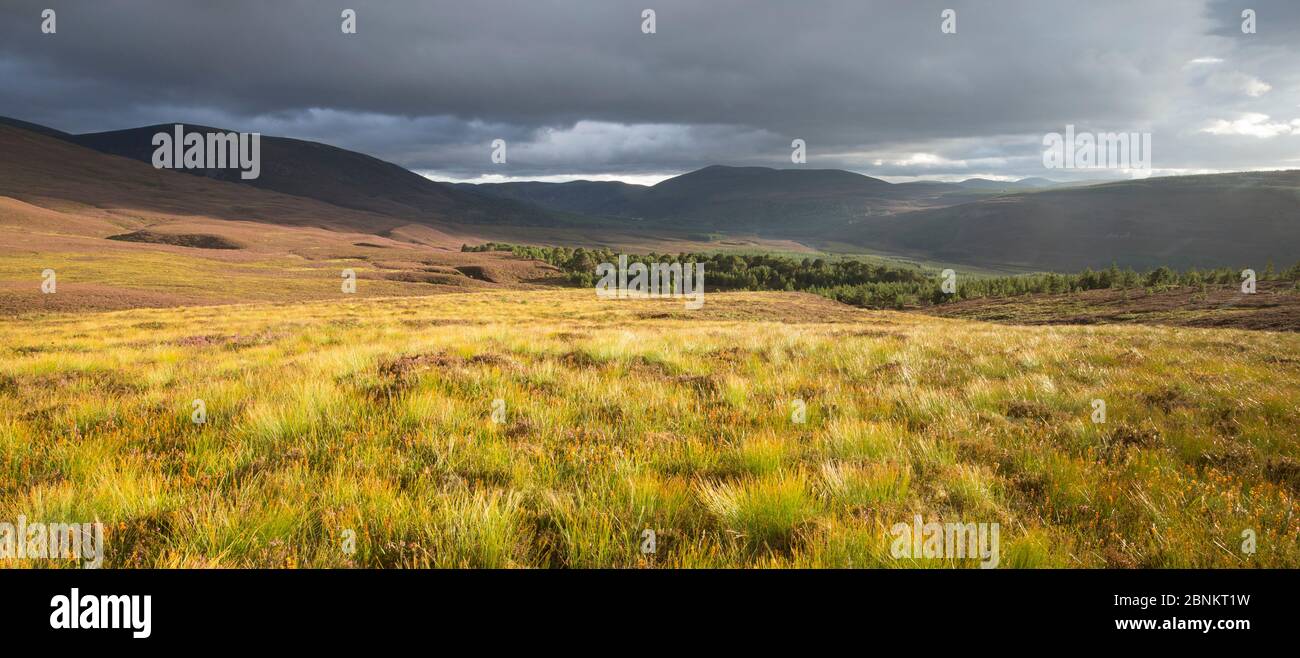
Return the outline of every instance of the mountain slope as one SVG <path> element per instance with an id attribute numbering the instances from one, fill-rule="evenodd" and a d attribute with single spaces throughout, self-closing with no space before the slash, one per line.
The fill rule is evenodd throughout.
<path id="1" fill-rule="evenodd" d="M 75 136 L 68 133 L 45 126 L 12 118 L 0 116 L 0 125 L 5 125 L 36 133 L 50 137 L 54 137 L 59 139 L 68 140 Z"/>
<path id="2" fill-rule="evenodd" d="M 561 183 L 552 183 L 528 181 L 522 182 L 476 184 L 464 183 L 454 184 L 456 188 L 477 193 L 534 204 L 550 209 L 587 215 L 615 217 L 625 214 L 628 208 L 644 195 L 649 187 L 616 181 L 594 181 L 580 180 Z"/>
<path id="3" fill-rule="evenodd" d="M 1240 173 L 1159 178 L 999 196 L 975 202 L 873 219 L 849 230 L 841 239 L 877 250 L 914 255 L 946 262 L 1068 270 L 1117 264 L 1136 267 L 1247 266 L 1262 268 L 1268 260 L 1288 265 L 1300 255 L 1300 171 Z"/>
<path id="4" fill-rule="evenodd" d="M 101 153 L 46 134 L 9 126 L 0 126 L 0 194 L 35 206 L 73 213 L 114 218 L 115 225 L 125 227 L 134 222 L 196 216 L 284 225 L 301 225 L 369 233 L 389 230 L 407 223 L 404 219 L 348 209 L 305 198 L 181 174 Z"/>
<path id="5" fill-rule="evenodd" d="M 9 314 L 313 299 L 337 299 L 345 293 L 339 279 L 349 269 L 357 279 L 357 297 L 416 295 L 501 287 L 528 287 L 554 276 L 555 267 L 501 253 L 461 253 L 459 246 L 478 239 L 458 226 L 437 226 L 382 214 L 340 207 L 317 200 L 167 170 L 78 146 L 63 137 L 0 124 L 0 313 Z M 36 283 L 47 268 L 57 273 L 57 294 L 45 294 Z"/>
<path id="6" fill-rule="evenodd" d="M 957 183 L 961 188 L 1001 192 L 1031 190 L 1052 187 L 1060 185 L 1054 181 L 1043 178 L 1032 177 L 1011 181 L 1000 181 L 981 178 L 970 178 Z"/>
<path id="7" fill-rule="evenodd" d="M 1239 266 L 1289 265 L 1300 252 L 1300 171 L 1242 173 L 1176 177 L 1010 193 L 968 187 L 988 187 L 978 180 L 959 184 L 922 182 L 895 184 L 845 171 L 711 166 L 646 187 L 615 182 L 523 183 L 472 186 L 439 184 L 375 158 L 308 141 L 263 137 L 262 177 L 246 185 L 235 170 L 197 171 L 213 180 L 166 171 L 104 155 L 109 152 L 148 162 L 152 154 L 151 136 L 168 125 L 78 136 L 7 119 L 0 128 L 7 157 L 0 164 L 0 194 L 47 209 L 65 204 L 124 212 L 186 215 L 351 230 L 443 246 L 456 240 L 444 231 L 483 238 L 570 244 L 576 234 L 588 242 L 618 234 L 694 240 L 706 232 L 794 240 L 813 245 L 857 245 L 864 251 L 918 257 L 927 261 L 1011 268 L 1074 270 L 1084 267 Z M 525 227 L 561 227 L 548 236 L 528 232 Z M 1026 178 L 1025 185 L 1050 184 Z"/>
<path id="8" fill-rule="evenodd" d="M 319 200 L 341 207 L 378 213 L 419 222 L 453 222 L 553 226 L 565 223 L 566 219 L 556 213 L 526 203 L 484 195 L 435 182 L 399 166 L 359 153 L 315 142 L 262 135 L 260 139 L 261 171 L 258 179 L 242 180 L 237 169 L 211 169 L 177 170 L 206 177 Z M 151 139 L 158 132 L 172 132 L 174 123 L 132 129 L 68 136 L 69 141 L 102 152 L 151 163 L 154 150 Z M 186 124 L 186 132 L 230 132 L 222 129 Z"/>
<path id="9" fill-rule="evenodd" d="M 1268 260 L 1289 264 L 1300 251 L 1300 172 L 1267 172 L 1160 178 L 1095 185 L 1058 183 L 1039 177 L 1007 183 L 975 179 L 956 184 L 925 181 L 895 184 L 846 171 L 711 166 L 640 189 L 616 183 L 551 184 L 530 182 L 480 187 L 489 194 L 509 194 L 552 208 L 619 218 L 651 230 L 689 229 L 726 233 L 745 232 L 797 240 L 814 245 L 856 245 L 876 253 L 904 255 L 929 261 L 1010 268 L 1070 270 L 1116 264 L 1133 267 L 1253 265 L 1262 268 Z"/>
<path id="10" fill-rule="evenodd" d="M 974 200 L 987 194 L 948 183 L 926 182 L 894 185 L 885 181 L 842 170 L 782 169 L 714 165 L 668 179 L 648 188 L 620 183 L 583 181 L 557 184 L 529 182 L 474 186 L 485 193 L 527 201 L 556 210 L 633 220 L 644 226 L 713 231 L 756 233 L 769 236 L 804 238 L 825 237 L 867 217 Z"/>

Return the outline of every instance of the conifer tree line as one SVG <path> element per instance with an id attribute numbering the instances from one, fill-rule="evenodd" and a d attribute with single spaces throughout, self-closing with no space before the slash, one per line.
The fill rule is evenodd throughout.
<path id="1" fill-rule="evenodd" d="M 1100 289 L 1163 289 L 1186 286 L 1203 287 L 1240 284 L 1242 268 L 1189 269 L 1180 271 L 1164 266 L 1143 272 L 1115 266 L 1100 270 L 1087 269 L 1076 273 L 1040 273 L 1004 276 L 958 276 L 955 294 L 943 293 L 939 272 L 908 265 L 872 263 L 855 259 L 796 258 L 764 254 L 704 253 L 650 254 L 626 254 L 628 263 L 704 263 L 706 292 L 734 290 L 806 291 L 852 305 L 870 308 L 899 308 L 979 298 L 1011 297 L 1033 293 L 1072 293 Z M 521 257 L 543 261 L 564 271 L 569 282 L 578 287 L 594 287 L 596 279 L 595 270 L 599 263 L 617 263 L 621 252 L 600 248 L 531 246 L 491 242 L 476 246 L 462 245 L 462 252 L 506 251 Z M 1270 263 L 1256 276 L 1259 281 L 1288 281 L 1300 289 L 1300 261 L 1281 273 Z"/>

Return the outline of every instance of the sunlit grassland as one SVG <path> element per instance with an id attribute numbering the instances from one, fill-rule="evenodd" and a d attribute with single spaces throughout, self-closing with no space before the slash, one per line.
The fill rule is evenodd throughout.
<path id="1" fill-rule="evenodd" d="M 300 257 L 281 255 L 240 256 L 236 259 L 202 258 L 186 254 L 147 250 L 131 251 L 106 250 L 98 253 L 70 252 L 11 253 L 0 256 L 0 282 L 18 282 L 38 290 L 44 269 L 55 270 L 59 285 L 91 284 L 187 296 L 213 303 L 314 299 L 343 296 L 340 285 L 343 269 L 350 269 L 365 283 L 357 287 L 358 296 L 389 296 L 421 293 L 408 284 L 383 279 L 384 272 L 363 260 L 348 258 L 309 260 Z"/>
<path id="2" fill-rule="evenodd" d="M 891 558 L 891 525 L 913 519 L 1001 524 L 1001 567 L 1300 567 L 1300 335 L 1158 327 L 1013 327 L 889 312 L 855 310 L 849 321 L 821 314 L 830 301 L 783 293 L 710 294 L 702 311 L 684 312 L 680 300 L 599 301 L 589 290 L 474 293 L 413 298 L 139 310 L 0 321 L 0 520 L 101 521 L 107 525 L 107 566 L 619 567 L 714 566 L 879 567 L 976 566 L 976 561 Z M 1092 423 L 1092 399 L 1106 400 L 1106 423 Z M 190 422 L 194 399 L 206 403 L 207 423 Z M 1257 533 L 1257 553 L 1240 550 L 1245 529 Z M 656 552 L 640 550 L 645 529 L 656 531 Z M 796 399 L 806 404 L 806 423 L 791 421 Z M 505 400 L 504 423 L 492 419 L 495 399 Z M 343 550 L 348 530 L 356 532 L 355 553 Z M 731 310 L 770 307 L 767 317 Z M 11 560 L 5 566 L 48 566 Z"/>

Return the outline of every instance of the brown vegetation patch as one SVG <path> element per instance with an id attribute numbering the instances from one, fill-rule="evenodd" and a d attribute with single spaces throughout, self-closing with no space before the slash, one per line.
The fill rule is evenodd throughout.
<path id="1" fill-rule="evenodd" d="M 111 236 L 105 238 L 110 240 L 156 244 L 164 244 L 184 247 L 206 249 L 243 249 L 244 245 L 224 237 L 210 234 L 171 234 L 144 230 Z"/>
<path id="2" fill-rule="evenodd" d="M 886 378 L 896 381 L 902 377 L 903 367 L 901 364 L 895 361 L 888 361 L 875 367 L 870 371 L 869 375 L 873 377 Z"/>
<path id="3" fill-rule="evenodd" d="M 405 355 L 379 362 L 378 373 L 387 380 L 404 382 L 412 380 L 419 372 L 435 368 L 442 369 L 460 366 L 464 363 L 459 357 L 443 352 L 436 353 Z"/>
<path id="4" fill-rule="evenodd" d="M 141 568 L 147 566 L 152 555 L 164 549 L 175 528 L 172 512 L 156 512 L 151 514 L 130 518 L 109 529 L 111 537 L 105 539 L 110 549 L 106 552 L 104 566 L 112 569 L 129 568 Z"/>
<path id="5" fill-rule="evenodd" d="M 1270 480 L 1284 486 L 1289 487 L 1292 491 L 1300 492 L 1300 460 L 1285 456 L 1272 456 L 1264 463 L 1264 474 Z"/>
<path id="6" fill-rule="evenodd" d="M 219 347 L 230 350 L 236 350 L 265 345 L 272 343 L 282 338 L 285 334 L 267 331 L 257 333 L 224 335 L 216 334 L 187 336 L 169 342 L 177 346 L 203 348 L 208 347 Z"/>
<path id="7" fill-rule="evenodd" d="M 707 395 L 714 395 L 720 390 L 718 382 L 711 376 L 707 375 L 679 375 L 670 378 L 673 382 L 693 390 L 700 394 Z"/>
<path id="8" fill-rule="evenodd" d="M 171 342 L 176 345 L 186 347 L 208 347 L 223 344 L 227 337 L 222 335 L 197 335 L 180 338 Z"/>
<path id="9" fill-rule="evenodd" d="M 1171 411 L 1176 408 L 1188 407 L 1193 405 L 1193 400 L 1184 392 L 1178 389 L 1172 388 L 1166 388 L 1156 392 L 1148 393 L 1143 396 L 1143 400 L 1146 404 L 1157 408 L 1166 413 Z"/>
<path id="10" fill-rule="evenodd" d="M 559 357 L 559 361 L 567 367 L 578 369 L 598 368 L 604 366 L 606 362 L 585 351 L 571 351 L 565 353 Z"/>
<path id="11" fill-rule="evenodd" d="M 724 365 L 733 366 L 740 364 L 757 354 L 761 354 L 761 352 L 735 346 L 712 350 L 706 354 L 706 358 Z"/>
<path id="12" fill-rule="evenodd" d="M 415 328 L 428 327 L 455 326 L 479 326 L 489 324 L 487 321 L 450 318 L 432 318 L 434 319 L 411 320 L 404 320 L 400 322 L 403 326 Z"/>
<path id="13" fill-rule="evenodd" d="M 100 311 L 144 307 L 169 307 L 198 304 L 204 301 L 201 297 L 151 290 L 125 288 L 106 284 L 66 283 L 60 279 L 56 294 L 42 294 L 38 283 L 0 282 L 0 316 L 14 316 L 41 313 Z"/>
<path id="14" fill-rule="evenodd" d="M 1050 419 L 1054 414 L 1053 410 L 1045 404 L 1035 401 L 1015 400 L 1008 403 L 1005 415 L 1008 418 L 1015 419 L 1030 420 L 1042 422 Z"/>
<path id="15" fill-rule="evenodd" d="M 1267 354 L 1262 357 L 1263 362 L 1287 365 L 1300 365 L 1300 358 L 1280 355 L 1276 354 Z"/>
<path id="16" fill-rule="evenodd" d="M 1161 436 L 1159 430 L 1149 425 L 1137 426 L 1126 423 L 1119 423 L 1106 434 L 1102 440 L 1103 456 L 1108 460 L 1118 459 L 1129 448 L 1144 449 L 1155 448 L 1161 444 Z"/>
<path id="17" fill-rule="evenodd" d="M 660 361 L 649 358 L 643 355 L 638 355 L 628 359 L 626 363 L 629 371 L 654 377 L 666 378 L 672 376 L 674 371 L 669 365 Z"/>
<path id="18" fill-rule="evenodd" d="M 1214 451 L 1203 453 L 1194 460 L 1195 465 L 1202 467 L 1209 467 L 1222 469 L 1241 470 L 1247 467 L 1252 460 L 1249 450 L 1238 444 L 1230 444 L 1223 448 Z"/>
<path id="19" fill-rule="evenodd" d="M 456 270 L 466 276 L 477 280 L 489 282 L 497 282 L 491 274 L 489 269 L 479 265 L 467 265 L 454 268 Z"/>
<path id="20" fill-rule="evenodd" d="M 114 371 L 90 370 L 66 370 L 58 372 L 30 375 L 11 380 L 20 384 L 17 389 L 35 392 L 56 389 L 76 388 L 83 386 L 100 393 L 112 395 L 125 395 L 136 394 L 146 389 L 143 385 L 133 382 L 121 373 Z"/>
<path id="21" fill-rule="evenodd" d="M 511 440 L 519 440 L 529 438 L 536 434 L 537 430 L 537 424 L 529 418 L 520 416 L 514 419 L 505 429 L 504 433 L 505 437 Z"/>
<path id="22" fill-rule="evenodd" d="M 500 368 L 504 370 L 517 370 L 521 367 L 519 363 L 512 359 L 504 355 L 489 352 L 477 354 L 469 358 L 467 362 L 471 364 L 488 366 Z"/>
<path id="23" fill-rule="evenodd" d="M 403 270 L 399 271 L 383 273 L 381 277 L 387 280 L 411 283 L 420 283 L 464 287 L 467 277 L 437 272 L 428 272 Z"/>

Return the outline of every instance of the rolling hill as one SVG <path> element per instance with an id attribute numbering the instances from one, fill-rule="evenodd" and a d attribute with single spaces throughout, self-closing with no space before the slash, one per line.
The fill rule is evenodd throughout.
<path id="1" fill-rule="evenodd" d="M 895 184 L 843 170 L 781 169 L 714 165 L 674 177 L 649 187 L 612 182 L 539 183 L 533 182 L 469 185 L 491 195 L 534 203 L 554 210 L 597 215 L 633 221 L 641 225 L 718 232 L 751 232 L 771 237 L 803 239 L 829 238 L 836 232 L 868 217 L 976 200 L 987 194 L 954 184 L 930 182 Z"/>
<path id="2" fill-rule="evenodd" d="M 486 223 L 537 226 L 553 226 L 572 223 L 572 219 L 534 205 L 482 194 L 432 181 L 401 167 L 367 155 L 315 142 L 263 135 L 261 139 L 262 174 L 255 180 L 243 180 L 235 169 L 176 169 L 183 172 L 227 182 L 247 184 L 263 189 L 322 201 L 339 207 L 382 214 L 421 223 L 453 222 L 472 224 Z M 101 152 L 150 163 L 153 152 L 152 137 L 159 132 L 171 132 L 173 123 L 122 130 L 74 135 L 26 122 L 7 119 L 3 123 L 58 138 Z M 186 132 L 231 132 L 225 129 L 186 124 Z"/>
<path id="3" fill-rule="evenodd" d="M 534 204 L 558 211 L 602 217 L 621 217 L 627 215 L 627 209 L 645 194 L 649 187 L 616 181 L 595 181 L 579 180 L 561 183 L 553 183 L 529 181 L 522 182 L 477 184 L 465 183 L 454 184 L 455 188 L 480 194 Z"/>
<path id="4" fill-rule="evenodd" d="M 872 219 L 846 230 L 841 239 L 885 252 L 906 254 L 946 262 L 1063 270 L 1104 267 L 1113 263 L 1131 267 L 1250 266 L 1261 268 L 1270 260 L 1280 265 L 1293 263 L 1300 254 L 1300 170 L 1277 172 L 1254 172 L 1158 178 L 999 196 L 969 203 Z"/>
<path id="5" fill-rule="evenodd" d="M 1041 189 L 1058 186 L 1063 184 L 1045 178 L 1032 177 L 1011 181 L 1002 181 L 979 178 L 971 178 L 956 183 L 963 188 L 1002 192 Z"/>
<path id="6" fill-rule="evenodd" d="M 339 298 L 341 272 L 348 268 L 357 274 L 357 297 L 414 295 L 497 287 L 527 287 L 554 274 L 551 266 L 498 253 L 461 253 L 460 244 L 478 240 L 455 226 L 418 223 L 401 217 L 341 207 L 313 199 L 166 170 L 79 146 L 59 135 L 8 125 L 0 125 L 0 313 L 13 313 Z M 43 294 L 38 284 L 45 269 L 57 272 L 57 294 Z"/>
<path id="7" fill-rule="evenodd" d="M 856 246 L 872 252 L 936 262 L 1011 269 L 1074 270 L 1116 264 L 1138 268 L 1203 266 L 1289 264 L 1300 254 L 1300 171 L 1238 173 L 1158 178 L 1092 185 L 1061 183 L 1038 177 L 1011 182 L 971 179 L 956 184 L 924 181 L 896 184 L 846 171 L 711 166 L 646 187 L 598 182 L 552 184 L 531 182 L 478 185 L 484 192 L 570 212 L 588 212 L 635 222 L 643 227 L 686 228 L 722 233 L 741 231 L 844 249 Z"/>
<path id="8" fill-rule="evenodd" d="M 842 170 L 709 166 L 647 187 L 618 182 L 580 181 L 565 183 L 520 182 L 476 185 L 439 183 L 373 157 L 313 142 L 262 136 L 262 177 L 244 182 L 235 170 L 195 170 L 190 177 L 151 168 L 151 136 L 169 125 L 76 136 L 17 120 L 5 120 L 11 171 L 0 192 L 17 199 L 43 198 L 92 206 L 126 206 L 139 210 L 347 230 L 429 244 L 452 245 L 454 238 L 554 244 L 647 245 L 658 251 L 720 249 L 732 244 L 789 244 L 900 256 L 932 262 L 1007 269 L 1070 270 L 1116 264 L 1133 268 L 1289 264 L 1300 251 L 1300 171 L 1240 173 L 1160 178 L 1083 186 L 1032 178 L 1010 183 L 972 179 L 957 184 L 926 181 L 897 184 Z M 142 161 L 128 168 L 105 153 Z M 41 140 L 41 153 L 35 156 L 32 140 Z M 241 188 L 274 196 L 243 195 Z M 57 166 L 45 155 L 59 153 Z"/>

